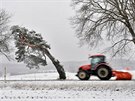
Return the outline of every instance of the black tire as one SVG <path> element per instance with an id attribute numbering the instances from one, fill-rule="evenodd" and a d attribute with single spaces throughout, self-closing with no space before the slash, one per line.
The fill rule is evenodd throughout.
<path id="1" fill-rule="evenodd" d="M 110 67 L 104 65 L 102 66 L 97 67 L 96 73 L 99 79 L 102 80 L 109 80 L 112 76 L 112 71 Z"/>
<path id="2" fill-rule="evenodd" d="M 86 71 L 80 70 L 77 75 L 80 80 L 89 80 L 90 76 Z"/>

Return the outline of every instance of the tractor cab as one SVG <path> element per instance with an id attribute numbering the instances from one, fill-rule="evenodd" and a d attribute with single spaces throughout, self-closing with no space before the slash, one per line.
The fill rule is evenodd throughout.
<path id="1" fill-rule="evenodd" d="M 89 57 L 91 66 L 91 70 L 95 70 L 97 66 L 98 65 L 104 63 L 106 63 L 106 57 L 103 55 L 93 55 Z"/>

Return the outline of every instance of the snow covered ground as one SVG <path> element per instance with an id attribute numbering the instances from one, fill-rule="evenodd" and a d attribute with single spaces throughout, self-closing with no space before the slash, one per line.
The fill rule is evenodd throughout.
<path id="1" fill-rule="evenodd" d="M 131 72 L 133 76 L 133 80 L 129 81 L 125 81 L 119 80 L 121 81 L 115 81 L 115 77 L 108 81 L 101 81 L 97 78 L 95 77 L 91 77 L 91 79 L 87 81 L 81 81 L 76 77 L 74 73 L 67 73 L 67 80 L 57 80 L 55 79 L 59 76 L 58 75 L 57 73 L 47 73 L 29 74 L 25 75 L 11 76 L 7 77 L 7 80 L 21 80 L 19 81 L 8 81 L 5 83 L 4 81 L 0 81 L 0 101 L 135 101 L 135 71 L 129 71 Z M 3 80 L 3 77 L 1 77 L 0 80 Z M 32 81 L 25 81 L 26 80 L 34 80 Z M 20 81 L 23 80 L 25 80 L 24 81 Z"/>

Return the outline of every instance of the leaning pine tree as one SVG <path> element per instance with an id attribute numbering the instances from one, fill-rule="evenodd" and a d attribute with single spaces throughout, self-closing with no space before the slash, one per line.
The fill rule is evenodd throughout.
<path id="1" fill-rule="evenodd" d="M 47 65 L 46 58 L 47 55 L 52 62 L 56 68 L 59 74 L 59 79 L 66 79 L 65 71 L 64 71 L 63 67 L 58 60 L 53 57 L 50 53 L 49 51 L 50 47 L 44 39 L 43 41 L 43 37 L 39 34 L 34 31 L 30 31 L 27 29 L 23 27 L 16 26 L 12 26 L 14 27 L 11 27 L 12 34 L 14 35 L 15 43 L 16 46 L 18 50 L 16 52 L 16 59 L 18 62 L 22 62 L 22 61 L 27 64 L 26 66 L 30 68 L 39 68 L 39 64 L 40 65 L 44 66 Z"/>

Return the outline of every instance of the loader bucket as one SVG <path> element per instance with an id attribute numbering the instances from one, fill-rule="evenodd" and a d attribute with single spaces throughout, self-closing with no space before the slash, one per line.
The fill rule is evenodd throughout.
<path id="1" fill-rule="evenodd" d="M 116 76 L 116 80 L 131 80 L 132 78 L 132 74 L 131 74 L 128 72 L 117 71 L 113 71 L 113 75 Z"/>

